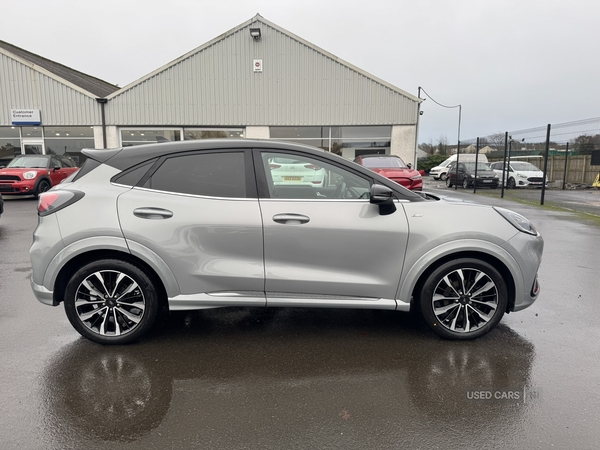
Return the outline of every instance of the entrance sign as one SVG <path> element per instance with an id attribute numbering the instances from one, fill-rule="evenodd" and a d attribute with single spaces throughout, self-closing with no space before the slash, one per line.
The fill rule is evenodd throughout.
<path id="1" fill-rule="evenodd" d="M 41 115 L 39 109 L 11 109 L 11 117 L 12 125 L 41 125 Z"/>

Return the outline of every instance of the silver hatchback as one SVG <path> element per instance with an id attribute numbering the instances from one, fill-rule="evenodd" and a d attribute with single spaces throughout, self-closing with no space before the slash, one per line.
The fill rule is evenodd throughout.
<path id="1" fill-rule="evenodd" d="M 494 329 L 505 312 L 518 311 L 532 304 L 539 294 L 537 275 L 543 249 L 543 239 L 527 219 L 510 210 L 420 195 L 350 161 L 316 148 L 268 140 L 228 140 L 224 139 L 165 143 L 107 150 L 84 150 L 87 159 L 79 172 L 39 198 L 38 209 L 39 220 L 30 254 L 33 270 L 31 285 L 38 300 L 53 307 L 62 303 L 73 327 L 85 337 L 101 344 L 125 344 L 146 334 L 163 310 L 189 310 L 235 306 L 353 308 L 419 311 L 432 330 L 446 339 L 474 339 Z M 273 171 L 273 161 L 290 159 L 323 174 L 321 183 L 279 183 Z"/>

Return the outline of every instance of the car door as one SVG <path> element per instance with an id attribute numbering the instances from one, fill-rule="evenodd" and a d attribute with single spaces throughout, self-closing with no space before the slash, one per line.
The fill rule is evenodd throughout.
<path id="1" fill-rule="evenodd" d="M 262 224 L 251 161 L 250 151 L 206 151 L 170 156 L 144 166 L 139 171 L 147 173 L 138 180 L 126 173 L 117 183 L 136 185 L 118 198 L 118 213 L 124 235 L 130 247 L 149 249 L 167 265 L 177 280 L 183 300 L 209 306 L 225 302 L 232 305 L 265 305 Z"/>
<path id="2" fill-rule="evenodd" d="M 393 214 L 380 215 L 379 207 L 370 203 L 369 192 L 372 179 L 341 165 L 337 165 L 315 157 L 272 150 L 256 150 L 254 155 L 259 181 L 259 199 L 264 229 L 266 292 L 268 306 L 362 306 L 396 309 L 395 297 L 401 273 L 408 236 L 408 224 L 403 208 L 399 207 Z M 294 158 L 303 164 L 324 168 L 327 172 L 328 186 L 315 187 L 292 183 L 286 184 L 274 183 L 276 168 L 269 163 L 277 158 Z"/>
<path id="3" fill-rule="evenodd" d="M 58 184 L 70 174 L 65 168 L 64 165 L 58 157 L 52 156 L 50 159 L 50 165 L 49 169 L 52 186 L 54 186 Z"/>

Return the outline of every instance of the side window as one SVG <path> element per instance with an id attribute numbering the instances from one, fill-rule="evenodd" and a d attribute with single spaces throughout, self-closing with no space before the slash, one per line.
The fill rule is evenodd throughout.
<path id="1" fill-rule="evenodd" d="M 59 159 L 55 157 L 51 157 L 50 168 L 51 169 L 53 169 L 55 167 L 60 167 L 60 168 L 64 167 L 64 166 Z"/>
<path id="2" fill-rule="evenodd" d="M 299 199 L 369 199 L 370 187 L 370 180 L 344 169 L 312 157 L 301 155 L 270 152 L 262 152 L 261 156 L 266 175 L 270 198 Z"/>
<path id="3" fill-rule="evenodd" d="M 243 152 L 222 152 L 218 153 L 198 153 L 190 155 L 172 157 L 165 160 L 146 182 L 143 187 L 157 190 L 180 193 L 216 197 L 245 198 L 246 193 L 245 157 Z"/>
<path id="4" fill-rule="evenodd" d="M 134 186 L 138 184 L 141 180 L 143 176 L 147 173 L 150 168 L 157 160 L 152 160 L 136 167 L 129 169 L 122 174 L 117 175 L 113 180 L 115 182 L 119 184 L 130 186 Z"/>

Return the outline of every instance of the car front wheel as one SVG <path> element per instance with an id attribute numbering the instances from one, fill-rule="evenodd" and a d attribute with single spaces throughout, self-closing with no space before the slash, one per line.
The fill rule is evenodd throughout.
<path id="1" fill-rule="evenodd" d="M 469 187 L 469 182 L 466 177 L 465 179 L 464 179 L 462 184 L 464 189 L 470 188 Z"/>
<path id="2" fill-rule="evenodd" d="M 424 283 L 420 293 L 420 307 L 424 320 L 431 329 L 443 338 L 459 340 L 474 339 L 487 333 L 499 323 L 507 307 L 508 297 L 507 288 L 502 276 L 495 268 L 486 262 L 471 258 L 461 258 L 443 264 L 432 272 Z"/>
<path id="3" fill-rule="evenodd" d="M 447 178 L 447 174 L 445 173 L 441 173 L 439 177 L 439 178 L 441 181 L 445 181 Z"/>
<path id="4" fill-rule="evenodd" d="M 70 279 L 65 290 L 64 306 L 67 317 L 73 326 L 82 336 L 101 344 L 126 344 L 139 338 L 151 328 L 157 317 L 159 302 L 157 290 L 149 276 L 135 265 L 118 259 L 104 259 L 89 263 L 77 271 Z"/>
<path id="5" fill-rule="evenodd" d="M 510 177 L 507 183 L 507 188 L 510 189 L 514 189 L 516 187 L 516 183 L 514 178 Z"/>
<path id="6" fill-rule="evenodd" d="M 42 179 L 38 184 L 37 188 L 34 194 L 36 198 L 41 194 L 49 190 L 51 186 L 49 182 L 46 180 Z"/>

